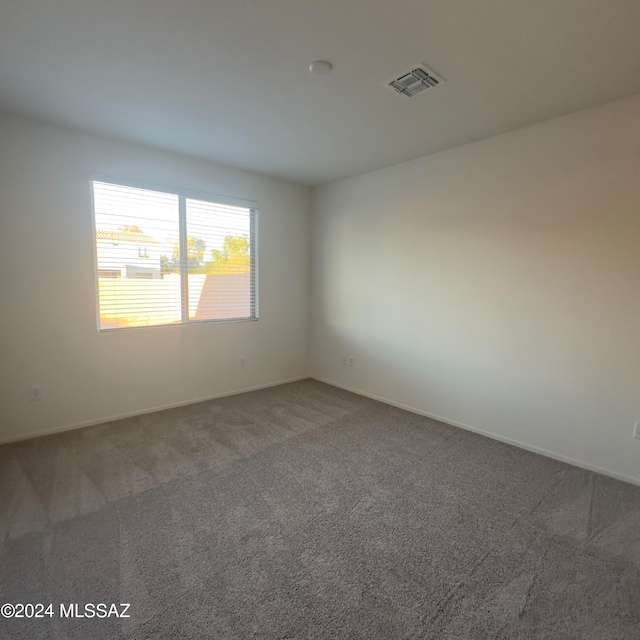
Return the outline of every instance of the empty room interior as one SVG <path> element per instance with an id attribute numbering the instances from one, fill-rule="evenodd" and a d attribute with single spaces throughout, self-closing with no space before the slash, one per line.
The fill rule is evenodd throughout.
<path id="1" fill-rule="evenodd" d="M 182 0 L 21 0 L 0 6 L 0 637 L 14 639 L 105 639 L 620 640 L 640 638 L 640 3 L 636 0 L 541 0 L 524 4 L 505 0 Z"/>

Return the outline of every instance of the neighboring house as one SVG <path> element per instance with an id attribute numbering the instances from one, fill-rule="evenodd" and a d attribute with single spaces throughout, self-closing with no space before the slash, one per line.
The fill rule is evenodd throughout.
<path id="1" fill-rule="evenodd" d="M 97 261 L 99 278 L 136 278 L 157 279 L 161 278 L 161 243 L 143 232 L 126 231 L 96 230 Z"/>

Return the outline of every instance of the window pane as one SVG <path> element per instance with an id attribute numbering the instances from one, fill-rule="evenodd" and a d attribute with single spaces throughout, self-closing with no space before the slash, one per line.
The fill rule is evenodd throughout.
<path id="1" fill-rule="evenodd" d="M 138 188 L 98 181 L 92 181 L 93 190 L 98 289 L 99 327 L 104 330 L 128 327 L 152 326 L 215 320 L 256 319 L 255 258 L 255 212 L 250 208 L 188 198 L 182 194 Z"/>
<path id="2" fill-rule="evenodd" d="M 251 209 L 186 198 L 189 319 L 194 320 L 238 319 L 255 317 L 252 295 L 254 279 L 253 275 L 252 214 Z"/>
<path id="3" fill-rule="evenodd" d="M 179 196 L 172 194 L 93 181 L 95 219 L 100 328 L 105 329 L 178 323 L 181 319 L 179 240 Z"/>

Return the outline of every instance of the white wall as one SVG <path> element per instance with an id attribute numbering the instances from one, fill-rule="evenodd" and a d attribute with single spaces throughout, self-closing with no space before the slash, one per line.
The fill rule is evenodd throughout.
<path id="1" fill-rule="evenodd" d="M 304 376 L 308 374 L 308 189 L 293 184 L 131 144 L 8 116 L 0 116 L 0 441 L 92 422 Z M 92 227 L 88 178 L 91 171 L 257 201 L 259 209 L 259 290 L 260 318 L 258 322 L 165 327 L 102 333 L 97 332 Z M 39 385 L 43 399 L 34 402 L 29 399 L 29 388 Z M 247 367 L 239 368 L 240 356 L 247 357 Z"/>
<path id="2" fill-rule="evenodd" d="M 312 219 L 312 375 L 405 406 L 619 476 L 640 482 L 640 441 L 632 438 L 633 422 L 640 419 L 640 97 L 635 97 L 320 188 L 315 192 Z M 340 364 L 343 353 L 357 358 L 353 369 Z"/>

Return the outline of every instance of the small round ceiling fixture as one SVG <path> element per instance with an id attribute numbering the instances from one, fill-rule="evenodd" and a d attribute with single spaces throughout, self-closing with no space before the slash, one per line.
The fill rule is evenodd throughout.
<path id="1" fill-rule="evenodd" d="M 318 60 L 311 63 L 309 67 L 310 72 L 316 74 L 328 74 L 332 69 L 332 65 L 328 61 Z"/>

